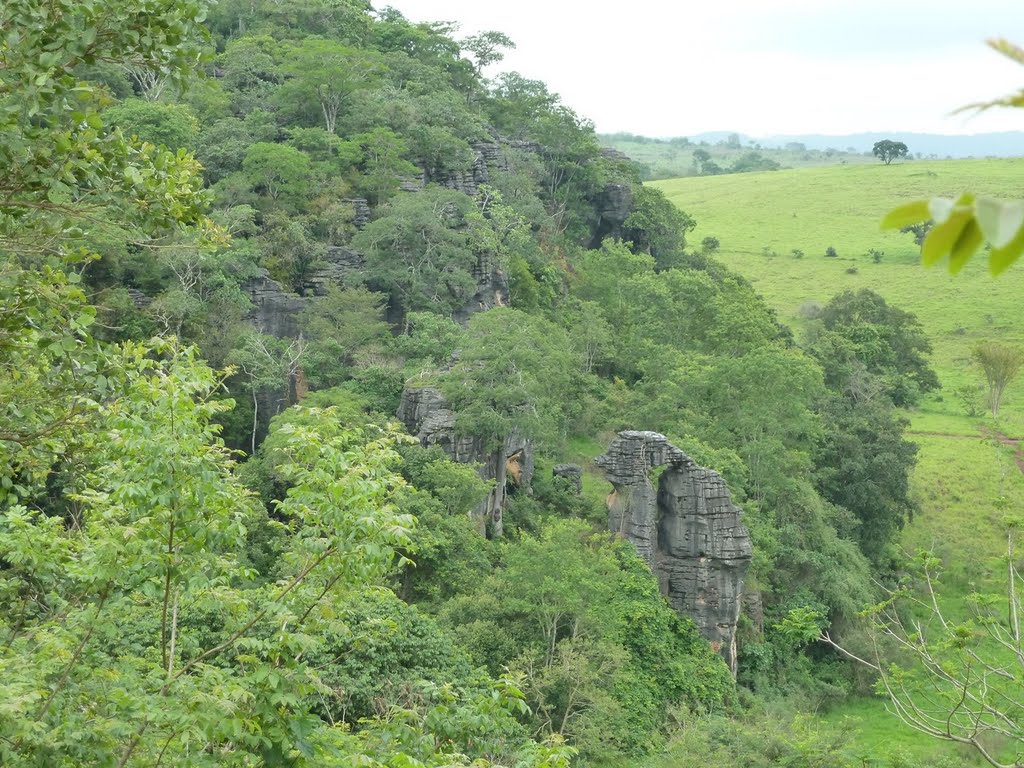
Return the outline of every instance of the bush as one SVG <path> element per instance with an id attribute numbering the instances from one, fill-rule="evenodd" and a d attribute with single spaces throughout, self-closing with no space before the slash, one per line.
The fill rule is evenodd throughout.
<path id="1" fill-rule="evenodd" d="M 794 259 L 801 259 L 804 257 L 804 253 L 801 249 L 795 248 L 791 250 L 791 254 Z"/>
<path id="2" fill-rule="evenodd" d="M 834 258 L 838 256 L 838 254 L 835 248 L 829 245 L 825 252 L 825 257 Z"/>

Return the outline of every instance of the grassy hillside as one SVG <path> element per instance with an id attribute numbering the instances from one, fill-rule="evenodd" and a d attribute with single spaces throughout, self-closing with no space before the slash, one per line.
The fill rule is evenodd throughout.
<path id="1" fill-rule="evenodd" d="M 699 222 L 691 243 L 712 235 L 721 240 L 720 260 L 750 279 L 787 324 L 799 330 L 812 310 L 843 289 L 871 288 L 891 303 L 918 315 L 934 346 L 933 363 L 944 386 L 909 415 L 911 436 L 921 448 L 913 483 L 922 511 L 903 533 L 906 549 L 930 548 L 942 555 L 947 567 L 946 592 L 955 601 L 975 584 L 993 581 L 1002 573 L 1000 520 L 1007 511 L 1024 509 L 1024 480 L 1011 449 L 991 436 L 992 429 L 1017 438 L 1024 436 L 1024 380 L 1008 389 L 998 425 L 989 418 L 968 416 L 952 390 L 982 380 L 970 359 L 972 346 L 985 339 L 1024 345 L 1024 265 L 1018 265 L 996 280 L 989 276 L 982 258 L 954 277 L 943 268 L 921 268 L 917 246 L 910 235 L 881 231 L 878 223 L 886 210 L 906 200 L 935 195 L 953 196 L 965 189 L 1007 198 L 1024 195 L 1024 159 L 911 162 L 892 166 L 874 165 L 789 170 L 768 173 L 668 180 L 654 184 Z M 853 701 L 830 715 L 831 720 L 850 714 L 863 720 L 862 745 L 869 750 L 878 745 L 876 722 L 885 716 L 880 701 Z M 884 731 L 886 742 L 896 738 L 916 756 L 952 754 L 949 748 L 891 722 Z M 884 252 L 877 264 L 868 249 Z M 823 255 L 830 245 L 839 255 L 832 258 Z M 803 251 L 802 259 L 793 256 L 793 248 Z"/>
<path id="2" fill-rule="evenodd" d="M 898 306 L 919 315 L 935 346 L 934 363 L 945 389 L 928 400 L 920 413 L 913 415 L 916 430 L 972 433 L 973 425 L 959 418 L 964 412 L 951 396 L 951 389 L 979 378 L 969 365 L 970 350 L 980 339 L 1024 343 L 1024 317 L 1020 310 L 1024 289 L 1024 268 L 1017 267 L 994 281 L 980 259 L 954 277 L 942 268 L 924 269 L 919 265 L 918 250 L 910 235 L 880 231 L 879 222 L 885 211 L 905 200 L 935 195 L 954 195 L 966 189 L 1009 198 L 1024 193 L 1024 159 L 917 162 L 788 170 L 766 173 L 678 179 L 653 183 L 699 222 L 691 243 L 713 234 L 721 240 L 720 260 L 750 278 L 784 321 L 799 328 L 807 311 L 843 289 L 871 288 Z M 1024 422 L 1024 382 L 1008 391 L 1004 421 L 1014 430 Z M 883 251 L 881 262 L 875 264 L 868 250 Z M 823 256 L 830 246 L 839 254 L 834 259 Z M 804 252 L 802 259 L 793 256 L 794 248 Z"/>

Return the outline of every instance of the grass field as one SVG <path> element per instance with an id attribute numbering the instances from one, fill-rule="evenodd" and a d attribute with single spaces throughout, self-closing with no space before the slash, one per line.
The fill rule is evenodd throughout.
<path id="1" fill-rule="evenodd" d="M 885 211 L 906 200 L 937 195 L 955 195 L 964 190 L 1002 197 L 1024 197 L 1024 159 L 924 161 L 890 165 L 845 166 L 669 180 L 651 183 L 699 222 L 689 241 L 697 243 L 711 234 L 722 242 L 718 259 L 750 279 L 784 322 L 800 329 L 803 308 L 822 303 L 844 289 L 872 288 L 897 306 L 915 313 L 925 326 L 935 349 L 933 360 L 945 390 L 929 399 L 914 417 L 914 428 L 923 431 L 944 431 L 949 425 L 936 420 L 941 415 L 957 416 L 963 413 L 950 393 L 953 388 L 979 379 L 970 364 L 970 350 L 980 339 L 1024 343 L 1024 263 L 995 280 L 988 275 L 983 259 L 977 258 L 958 276 L 952 276 L 942 267 L 927 269 L 920 267 L 917 248 L 909 234 L 880 231 L 879 223 Z M 1007 392 L 1005 418 L 1009 430 L 1024 427 L 1024 381 Z M 871 247 L 884 253 L 880 263 L 874 263 L 868 251 Z M 827 247 L 834 247 L 839 257 L 824 257 Z M 792 256 L 793 248 L 804 252 L 802 259 Z M 971 429 L 961 423 L 954 431 Z M 778 255 L 765 255 L 765 248 Z"/>
<path id="2" fill-rule="evenodd" d="M 928 547 L 942 556 L 946 570 L 944 592 L 954 606 L 976 585 L 999 587 L 1004 543 L 1000 522 L 1006 513 L 1024 511 L 1024 477 L 1014 461 L 1013 450 L 992 438 L 991 429 L 1016 438 L 1024 438 L 1024 381 L 1019 380 L 1007 390 L 998 425 L 986 417 L 969 417 L 951 390 L 982 380 L 971 360 L 971 350 L 978 341 L 991 340 L 1024 345 L 1024 262 L 993 280 L 981 256 L 954 277 L 943 266 L 927 270 L 920 265 L 917 247 L 909 235 L 880 231 L 879 222 L 887 210 L 907 200 L 938 195 L 954 196 L 965 190 L 1005 198 L 1024 198 L 1024 159 L 993 160 L 919 161 L 898 164 L 796 169 L 766 173 L 678 179 L 652 183 L 699 222 L 689 241 L 697 243 L 710 234 L 721 240 L 720 260 L 749 279 L 784 321 L 800 334 L 808 311 L 844 289 L 869 288 L 919 317 L 934 347 L 932 360 L 944 387 L 910 413 L 909 437 L 921 447 L 912 489 L 922 509 L 902 535 L 907 551 Z M 866 753 L 882 754 L 896 744 L 918 760 L 958 755 L 951 745 L 935 742 L 903 726 L 884 711 L 881 700 L 855 699 L 825 715 L 831 722 L 852 715 L 863 723 L 856 747 Z M 877 264 L 867 252 L 872 248 L 885 253 Z M 823 256 L 829 246 L 838 252 L 837 258 Z M 969 754 L 953 758 L 972 765 Z M 803 251 L 802 259 L 792 256 L 793 248 Z"/>
<path id="3" fill-rule="evenodd" d="M 721 167 L 726 170 L 744 155 L 753 151 L 780 164 L 781 168 L 795 168 L 878 163 L 872 155 L 848 151 L 844 149 L 822 150 L 799 150 L 776 148 L 764 148 L 757 144 L 746 143 L 741 146 L 731 146 L 725 143 L 707 144 L 682 143 L 678 140 L 664 140 L 628 138 L 621 135 L 599 135 L 599 140 L 602 145 L 621 151 L 645 168 L 648 174 L 645 178 L 664 179 L 672 177 L 696 175 L 697 169 L 693 160 L 693 151 L 703 149 L 711 155 L 711 159 Z"/>

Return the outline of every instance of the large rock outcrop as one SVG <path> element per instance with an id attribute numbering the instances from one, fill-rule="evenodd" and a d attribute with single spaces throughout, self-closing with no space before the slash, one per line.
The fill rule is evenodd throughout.
<path id="1" fill-rule="evenodd" d="M 614 489 L 608 500 L 610 530 L 633 542 L 640 556 L 648 563 L 673 608 L 693 619 L 706 639 L 723 656 L 735 674 L 736 664 L 736 628 L 743 598 L 743 579 L 752 559 L 751 537 L 741 518 L 741 510 L 732 501 L 726 484 L 717 472 L 701 467 L 658 432 L 622 431 L 605 453 L 594 461 L 605 472 Z M 664 466 L 656 490 L 650 479 L 651 468 Z"/>
<path id="2" fill-rule="evenodd" d="M 252 303 L 253 308 L 248 317 L 260 333 L 280 338 L 297 338 L 299 334 L 299 315 L 308 304 L 308 300 L 287 291 L 276 281 L 271 278 L 267 270 L 261 269 L 258 276 L 243 283 L 241 287 Z"/>
<path id="3" fill-rule="evenodd" d="M 504 509 L 508 484 L 528 492 L 530 488 L 534 471 L 533 445 L 530 441 L 517 434 L 507 436 L 500 451 L 491 451 L 478 439 L 458 434 L 455 427 L 456 415 L 440 391 L 434 387 L 406 387 L 403 391 L 397 415 L 409 433 L 415 435 L 423 447 L 439 446 L 454 462 L 477 464 L 480 477 L 496 482 L 494 488 L 470 514 L 481 534 L 486 533 L 489 521 L 491 535 L 502 536 L 502 514 Z"/>

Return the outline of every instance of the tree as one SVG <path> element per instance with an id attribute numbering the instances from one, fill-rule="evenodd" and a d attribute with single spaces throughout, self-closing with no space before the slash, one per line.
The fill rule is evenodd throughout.
<path id="1" fill-rule="evenodd" d="M 431 188 L 416 194 L 397 198 L 380 218 L 370 223 L 353 241 L 354 247 L 367 255 L 367 275 L 371 284 L 390 292 L 397 304 L 407 311 L 425 310 L 449 315 L 466 304 L 477 288 L 473 270 L 477 266 L 481 240 L 481 229 L 486 226 L 471 197 L 456 191 Z"/>
<path id="2" fill-rule="evenodd" d="M 1023 768 L 1019 747 L 1024 740 L 1020 682 L 1024 669 L 1023 584 L 1015 548 L 1021 525 L 1019 518 L 1007 519 L 1006 582 L 1001 595 L 973 592 L 965 600 L 945 601 L 940 592 L 941 562 L 931 551 L 918 553 L 901 585 L 886 590 L 885 599 L 868 608 L 870 653 L 857 653 L 832 637 L 829 631 L 820 629 L 822 617 L 811 611 L 793 610 L 783 622 L 807 641 L 816 639 L 838 650 L 844 656 L 872 670 L 878 677 L 877 690 L 890 699 L 887 708 L 907 725 L 929 736 L 970 746 L 994 768 Z M 1006 760 L 996 745 L 1008 739 L 1016 756 Z"/>
<path id="3" fill-rule="evenodd" d="M 881 140 L 874 144 L 871 152 L 888 166 L 895 159 L 907 156 L 909 150 L 905 143 L 888 140 Z"/>
<path id="4" fill-rule="evenodd" d="M 988 401 L 993 418 L 997 418 L 1003 394 L 1007 385 L 1015 379 L 1024 363 L 1024 351 L 1017 347 L 1006 346 L 995 342 L 986 342 L 977 345 L 973 351 L 973 358 L 983 370 L 989 389 Z"/>
<path id="5" fill-rule="evenodd" d="M 869 391 L 857 388 L 863 383 L 858 377 L 861 370 L 880 378 L 881 388 L 898 407 L 916 403 L 921 394 L 938 388 L 939 382 L 926 357 L 931 351 L 931 345 L 915 315 L 891 306 L 878 294 L 868 289 L 855 292 L 849 290 L 835 296 L 822 310 L 819 329 L 813 329 L 809 348 L 822 364 L 828 387 L 857 397 Z"/>
<path id="6" fill-rule="evenodd" d="M 825 499 L 849 511 L 859 523 L 853 533 L 862 551 L 877 565 L 883 565 L 888 549 L 907 519 L 911 519 L 916 507 L 910 495 L 910 474 L 916 462 L 917 446 L 904 438 L 903 430 L 910 423 L 896 416 L 894 407 L 883 398 L 858 401 L 850 396 L 831 396 L 824 398 L 818 409 L 823 428 L 813 450 L 815 486 Z"/>
<path id="7" fill-rule="evenodd" d="M 250 146 L 243 161 L 243 171 L 254 189 L 265 194 L 275 201 L 289 201 L 296 205 L 305 195 L 311 172 L 311 164 L 308 156 L 299 150 L 287 145 L 259 142 Z"/>
<path id="8" fill-rule="evenodd" d="M 111 127 L 119 128 L 128 136 L 136 136 L 141 140 L 164 146 L 175 151 L 180 148 L 192 149 L 195 145 L 199 126 L 196 118 L 188 107 L 180 104 L 170 104 L 139 99 L 129 99 L 105 111 L 102 116 Z"/>
<path id="9" fill-rule="evenodd" d="M 682 255 L 686 234 L 696 227 L 696 220 L 673 205 L 660 190 L 641 186 L 635 193 L 633 210 L 623 223 L 626 238 L 632 241 L 634 250 L 648 253 L 655 258 L 656 268 L 661 270 L 676 266 Z"/>
<path id="10" fill-rule="evenodd" d="M 479 76 L 486 67 L 504 60 L 504 50 L 514 50 L 517 46 L 506 34 L 496 31 L 486 31 L 464 39 L 460 43 L 464 51 L 473 55 L 475 72 Z"/>
<path id="11" fill-rule="evenodd" d="M 504 444 L 509 435 L 518 434 L 528 439 L 551 438 L 561 433 L 564 423 L 565 410 L 575 359 L 565 332 L 546 320 L 510 308 L 496 308 L 473 316 L 464 335 L 457 363 L 440 377 L 440 388 L 457 414 L 456 431 L 480 440 L 485 451 L 489 454 L 496 485 L 488 498 L 487 510 L 493 535 L 499 538 L 503 532 L 502 514 L 505 501 L 506 462 Z"/>
<path id="12" fill-rule="evenodd" d="M 86 4 L 71 1 L 13 0 L 0 5 L 0 141 L 0 425 L 0 499 L 31 495 L 63 455 L 87 430 L 94 402 L 107 394 L 110 381 L 104 370 L 103 354 L 90 331 L 96 315 L 79 284 L 84 267 L 95 257 L 87 249 L 90 229 L 102 228 L 116 237 L 142 244 L 195 224 L 209 232 L 200 169 L 191 156 L 162 150 L 105 127 L 100 112 L 106 100 L 101 88 L 79 80 L 75 73 L 84 65 L 100 63 L 125 64 L 165 71 L 174 82 L 183 82 L 199 60 L 203 43 L 199 24 L 206 6 L 194 1 L 146 0 L 130 4 L 107 0 Z"/>
<path id="13" fill-rule="evenodd" d="M 288 77 L 274 95 L 275 102 L 296 116 L 307 113 L 310 104 L 318 105 L 323 126 L 327 132 L 333 134 L 340 111 L 348 105 L 355 91 L 368 85 L 383 68 L 378 56 L 370 52 L 348 47 L 332 40 L 308 37 L 296 45 L 285 48 L 282 54 L 282 72 Z"/>

